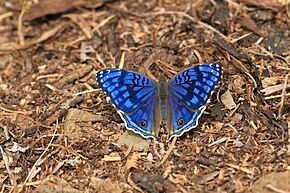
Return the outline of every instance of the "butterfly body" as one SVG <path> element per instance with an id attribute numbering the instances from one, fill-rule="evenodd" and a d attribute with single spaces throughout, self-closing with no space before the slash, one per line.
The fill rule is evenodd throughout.
<path id="1" fill-rule="evenodd" d="M 177 75 L 167 82 L 164 77 L 161 77 L 158 84 L 138 73 L 130 71 L 118 69 L 108 69 L 97 72 L 97 80 L 100 86 L 107 94 L 111 99 L 112 102 L 116 107 L 127 128 L 141 135 L 146 138 L 150 137 L 153 138 L 157 136 L 160 127 L 160 123 L 165 122 L 170 137 L 175 136 L 180 136 L 185 132 L 197 126 L 199 117 L 205 109 L 205 105 L 214 89 L 214 86 L 221 80 L 221 67 L 217 64 L 204 64 L 189 68 Z"/>
<path id="2" fill-rule="evenodd" d="M 160 102 L 161 109 L 159 110 L 162 112 L 158 112 L 156 113 L 160 113 L 162 118 L 162 121 L 165 121 L 167 116 L 167 106 L 168 102 L 167 104 L 168 88 L 168 84 L 166 80 L 165 81 L 165 77 L 161 77 L 157 85 L 157 93 L 158 99 Z"/>

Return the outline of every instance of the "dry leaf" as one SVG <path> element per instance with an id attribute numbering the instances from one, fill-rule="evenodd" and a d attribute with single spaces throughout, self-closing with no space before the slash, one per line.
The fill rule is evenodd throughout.
<path id="1" fill-rule="evenodd" d="M 138 153 L 135 153 L 135 151 L 131 158 L 127 160 L 125 168 L 125 171 L 128 171 L 132 168 L 138 169 L 138 165 L 137 162 L 141 157 L 142 156 Z"/>
<path id="2" fill-rule="evenodd" d="M 223 103 L 226 107 L 226 108 L 230 110 L 236 107 L 236 103 L 235 103 L 231 94 L 230 91 L 226 91 L 221 97 L 222 104 Z"/>

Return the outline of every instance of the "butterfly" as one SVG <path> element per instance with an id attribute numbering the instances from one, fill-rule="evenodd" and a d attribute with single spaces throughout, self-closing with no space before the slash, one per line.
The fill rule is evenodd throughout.
<path id="1" fill-rule="evenodd" d="M 172 78 L 168 83 L 164 77 L 161 77 L 158 84 L 148 78 L 136 72 L 120 69 L 107 69 L 97 72 L 97 81 L 100 87 L 110 98 L 116 108 L 118 113 L 124 122 L 127 129 L 131 130 L 145 138 L 157 138 L 161 123 L 166 123 L 166 127 L 169 135 L 169 139 L 174 136 L 179 136 L 193 128 L 197 127 L 199 119 L 206 107 L 206 105 L 215 87 L 221 79 L 222 73 L 222 69 L 219 64 L 212 63 L 208 64 L 200 64 L 186 69 Z"/>

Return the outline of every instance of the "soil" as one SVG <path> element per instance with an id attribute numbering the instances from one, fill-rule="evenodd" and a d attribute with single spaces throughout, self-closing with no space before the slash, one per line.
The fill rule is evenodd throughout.
<path id="1" fill-rule="evenodd" d="M 1 0 L 0 5 L 0 181 L 1 192 L 218 192 L 290 192 L 290 150 L 289 139 L 290 129 L 290 6 L 288 0 L 269 0 L 263 1 L 241 0 L 218 0 L 198 1 L 182 0 L 173 1 L 121 0 L 71 0 L 31 1 Z M 138 72 L 157 82 L 161 74 L 169 79 L 185 68 L 201 63 L 219 63 L 223 70 L 223 76 L 196 128 L 171 141 L 167 141 L 166 130 L 157 140 L 138 138 L 121 144 L 119 141 L 127 132 L 123 122 L 111 102 L 106 101 L 106 95 L 98 86 L 96 80 L 96 72 L 108 68 L 120 68 Z M 133 147 L 140 140 L 138 148 Z"/>

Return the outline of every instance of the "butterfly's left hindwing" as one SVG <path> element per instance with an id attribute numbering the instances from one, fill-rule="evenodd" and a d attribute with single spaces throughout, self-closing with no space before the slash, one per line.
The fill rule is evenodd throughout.
<path id="1" fill-rule="evenodd" d="M 218 64 L 204 64 L 198 65 L 185 70 L 173 78 L 169 83 L 168 89 L 169 91 L 169 100 L 170 112 L 171 116 L 170 119 L 171 123 L 166 124 L 171 125 L 170 132 L 170 136 L 180 136 L 185 132 L 197 126 L 198 120 L 205 108 L 205 105 L 209 99 L 215 87 L 219 82 L 221 78 L 222 72 L 221 66 Z"/>
<path id="2" fill-rule="evenodd" d="M 116 107 L 121 117 L 125 122 L 127 128 L 141 135 L 146 138 L 149 137 L 154 137 L 152 134 L 153 124 L 154 118 L 153 113 L 155 108 L 156 100 L 156 87 L 154 82 L 147 78 L 135 72 L 118 69 L 108 69 L 97 72 L 97 80 L 99 84 L 100 88 L 104 90 L 110 98 L 112 102 Z"/>

